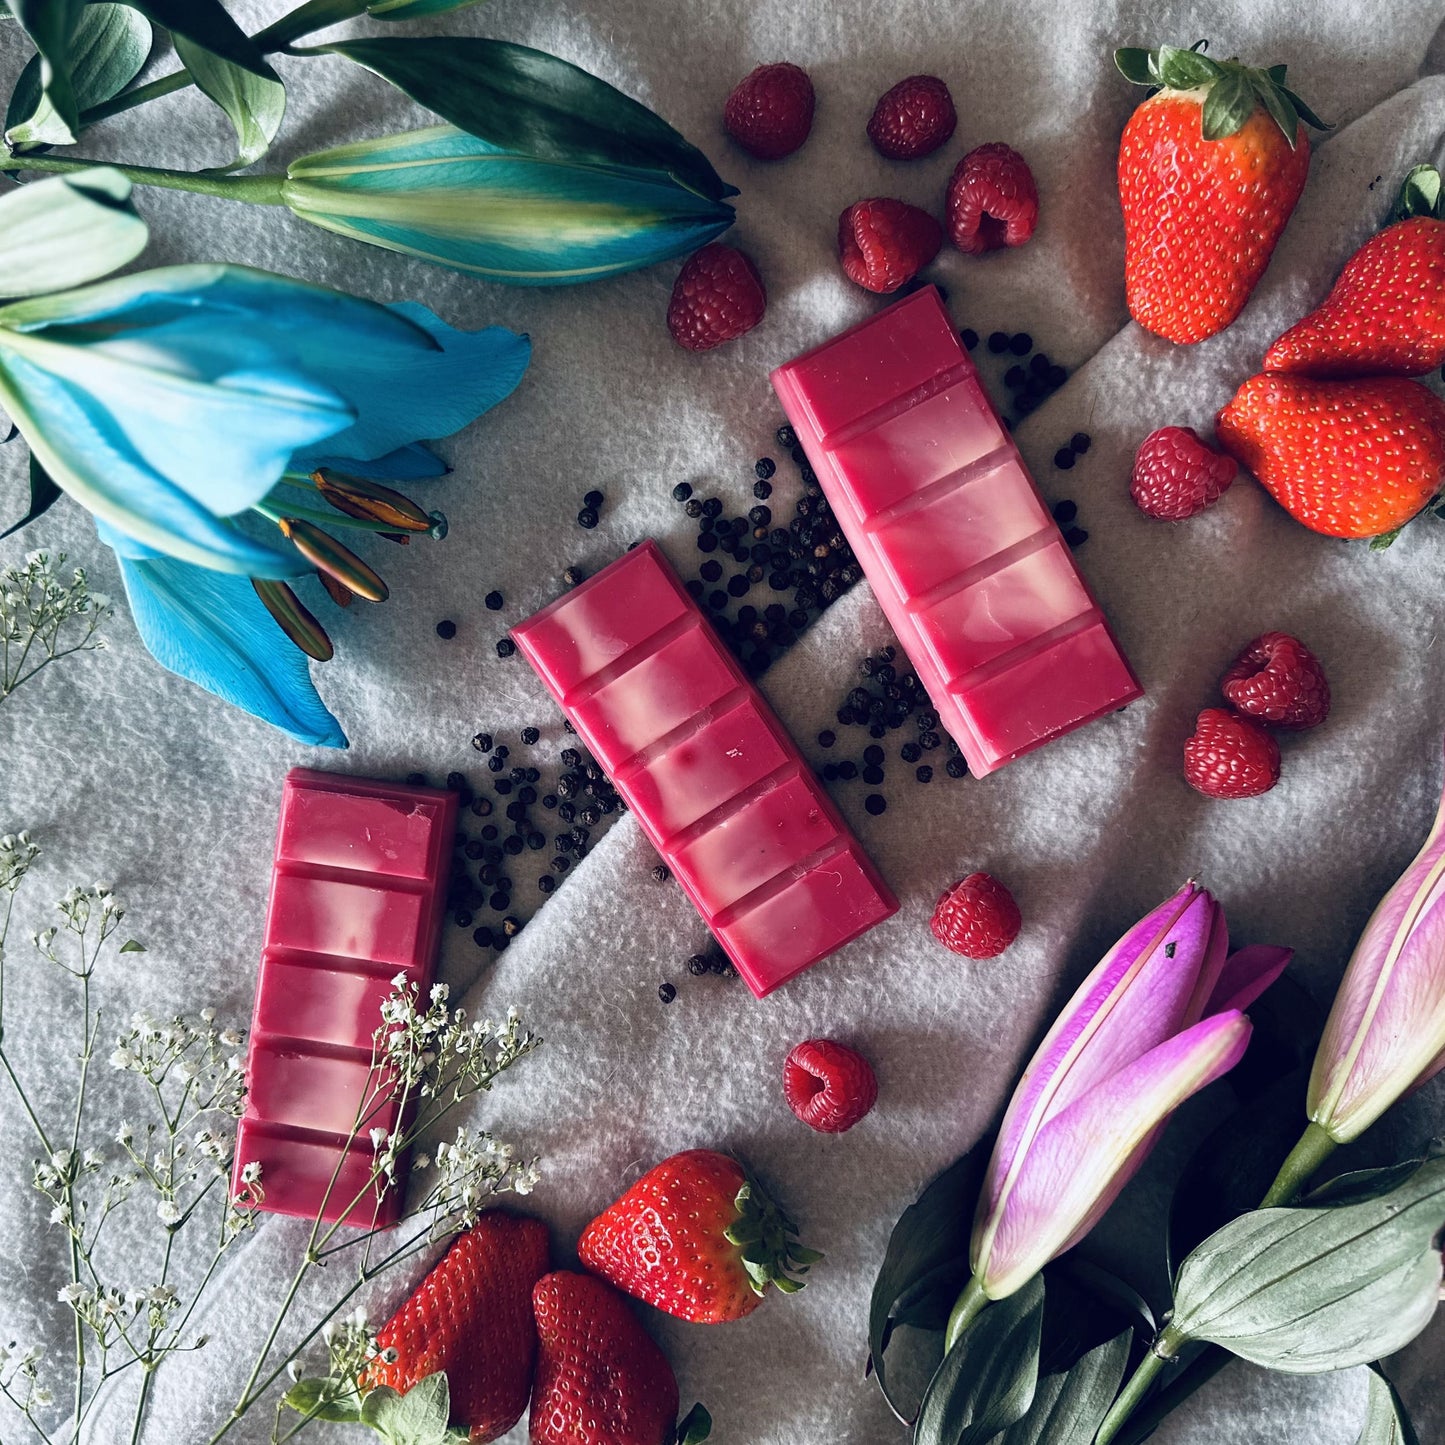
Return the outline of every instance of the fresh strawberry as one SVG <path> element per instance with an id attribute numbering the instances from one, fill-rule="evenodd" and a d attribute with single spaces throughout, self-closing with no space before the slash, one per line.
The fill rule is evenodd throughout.
<path id="1" fill-rule="evenodd" d="M 1226 328 L 1244 307 L 1266 266 L 1305 184 L 1311 153 L 1304 125 L 1323 125 L 1284 83 L 1285 68 L 1251 69 L 1235 61 L 1215 62 L 1198 51 L 1165 46 L 1154 52 L 1130 48 L 1116 52 L 1118 69 L 1132 82 L 1160 88 L 1138 106 L 1124 128 L 1118 159 L 1118 183 L 1125 230 L 1126 293 L 1130 314 L 1143 327 L 1176 343 L 1198 342 Z"/>
<path id="2" fill-rule="evenodd" d="M 496 1441 L 519 1420 L 527 1406 L 537 1345 L 531 1306 L 533 1285 L 548 1271 L 548 1232 L 542 1221 L 492 1210 L 461 1235 L 377 1336 L 378 1356 L 368 1367 L 362 1383 L 367 1390 L 385 1385 L 404 1393 L 430 1374 L 445 1372 L 450 1390 L 451 1423 L 469 1429 L 472 1442 Z"/>
<path id="3" fill-rule="evenodd" d="M 1192 428 L 1171 426 L 1158 429 L 1143 440 L 1136 454 L 1131 481 L 1131 495 L 1137 507 L 1149 517 L 1167 520 L 1184 520 L 1210 507 L 1232 483 L 1238 468 L 1232 457 L 1209 448 Z"/>
<path id="4" fill-rule="evenodd" d="M 693 1150 L 674 1155 L 653 1168 L 586 1227 L 578 1246 L 581 1262 L 625 1292 L 679 1318 L 706 1324 L 738 1320 L 757 1308 L 769 1284 L 788 1294 L 803 1286 L 793 1275 L 803 1273 L 822 1256 L 797 1245 L 795 1227 L 733 1158 L 712 1150 Z"/>
<path id="5" fill-rule="evenodd" d="M 966 153 L 953 172 L 947 189 L 946 212 L 950 239 L 960 251 L 975 255 L 1006 247 L 1017 247 L 1027 242 L 1034 234 L 1038 213 L 1038 193 L 1032 173 L 1023 157 L 1004 143 L 988 143 Z"/>
<path id="6" fill-rule="evenodd" d="M 842 268 L 850 280 L 871 291 L 881 293 L 893 292 L 935 258 L 942 244 L 942 226 L 927 212 L 893 198 L 873 198 L 855 202 L 839 215 L 838 248 Z"/>
<path id="7" fill-rule="evenodd" d="M 1393 533 L 1417 514 L 1434 497 L 1445 478 L 1445 405 L 1420 382 L 1396 377 L 1333 381 L 1266 372 L 1248 380 L 1215 420 L 1219 441 L 1297 521 L 1317 532 L 1341 538 L 1374 538 Z"/>
<path id="8" fill-rule="evenodd" d="M 1021 916 L 1013 896 L 1003 884 L 985 872 L 974 872 L 943 892 L 937 903 L 929 925 L 934 936 L 951 951 L 973 959 L 990 959 L 1004 952 L 1016 938 L 1021 926 Z"/>
<path id="9" fill-rule="evenodd" d="M 1330 706 L 1330 690 L 1318 657 L 1302 642 L 1283 632 L 1268 632 L 1250 642 L 1233 661 L 1221 681 L 1221 692 L 1237 711 L 1257 721 L 1289 730 L 1301 730 L 1316 726 L 1326 719 Z"/>
<path id="10" fill-rule="evenodd" d="M 843 1133 L 870 1113 L 878 1094 L 877 1078 L 868 1060 L 856 1051 L 832 1040 L 807 1040 L 793 1047 L 784 1063 L 783 1092 L 792 1112 L 803 1122 L 820 1133 Z"/>
<path id="11" fill-rule="evenodd" d="M 1408 175 L 1391 224 L 1354 252 L 1323 304 L 1276 340 L 1265 355 L 1264 368 L 1324 378 L 1354 377 L 1377 374 L 1422 375 L 1445 365 L 1445 221 L 1442 217 L 1441 176 L 1432 166 L 1419 166 Z"/>
<path id="12" fill-rule="evenodd" d="M 808 74 L 795 64 L 777 63 L 758 66 L 736 86 L 725 103 L 724 126 L 732 138 L 754 157 L 766 160 L 781 159 L 802 147 L 810 132 L 815 108 L 814 90 Z"/>
<path id="13" fill-rule="evenodd" d="M 938 77 L 920 74 L 908 77 L 894 85 L 878 101 L 867 125 L 867 134 L 875 149 L 886 158 L 900 160 L 921 158 L 935 151 L 952 137 L 958 119 L 948 86 Z"/>
<path id="14" fill-rule="evenodd" d="M 1279 781 L 1280 756 L 1277 742 L 1264 728 L 1225 709 L 1211 708 L 1199 713 L 1193 733 L 1184 745 L 1185 779 L 1197 792 L 1219 799 L 1238 799 L 1256 796 L 1269 790 Z"/>
<path id="15" fill-rule="evenodd" d="M 558 1271 L 539 1279 L 531 1295 L 539 1345 L 529 1424 L 532 1445 L 670 1445 L 675 1437 L 679 1392 L 676 1377 L 661 1350 L 647 1334 L 624 1299 L 607 1284 L 591 1276 Z"/>
<path id="16" fill-rule="evenodd" d="M 720 242 L 712 242 L 691 255 L 683 266 L 675 282 L 667 312 L 667 327 L 676 342 L 688 350 L 705 351 L 740 336 L 756 326 L 764 314 L 767 296 L 755 264 L 741 251 Z"/>

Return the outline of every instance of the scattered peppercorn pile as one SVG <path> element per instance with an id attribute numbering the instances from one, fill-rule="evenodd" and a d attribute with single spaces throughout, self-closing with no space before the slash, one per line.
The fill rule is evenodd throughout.
<path id="1" fill-rule="evenodd" d="M 719 496 L 700 497 L 686 480 L 675 485 L 671 495 L 697 527 L 698 571 L 684 583 L 746 672 L 759 675 L 832 603 L 863 575 L 795 433 L 784 423 L 775 438 L 797 471 L 799 486 L 790 517 L 777 506 L 778 462 L 766 455 L 753 464 L 751 508 L 731 517 Z M 485 755 L 492 796 L 475 789 L 462 772 L 449 773 L 445 785 L 458 793 L 464 814 L 481 821 L 475 833 L 459 830 L 449 905 L 455 925 L 470 929 L 477 946 L 502 951 L 625 807 L 602 770 L 578 743 L 563 747 L 545 772 L 532 757 L 542 738 L 537 727 L 525 727 L 516 740 L 528 761 L 518 762 L 509 744 L 481 731 L 472 738 L 473 749 Z M 830 728 L 818 733 L 817 744 L 830 755 L 817 769 L 826 783 L 861 781 L 869 789 L 863 807 L 875 817 L 887 809 L 885 740 L 911 724 L 912 733 L 897 746 L 897 756 L 921 785 L 932 782 L 940 769 L 951 780 L 968 776 L 957 743 L 945 733 L 916 674 L 896 667 L 897 648 L 889 646 L 859 663 L 860 680 L 846 694 L 835 713 L 841 728 L 865 727 L 871 740 L 856 758 L 836 756 L 840 735 Z M 1042 353 L 1034 353 L 1027 369 L 1014 365 L 1005 376 L 1019 418 L 1035 408 L 1067 375 Z M 736 977 L 735 970 L 715 944 L 685 961 L 688 975 Z M 520 903 L 512 874 L 523 872 L 523 857 L 551 853 L 534 880 L 537 897 Z M 1028 334 L 993 333 L 987 340 L 990 353 L 1029 357 L 1033 343 Z M 1061 500 L 1052 509 L 1071 547 L 1086 541 L 1073 500 Z M 605 498 L 601 490 L 586 492 L 576 520 L 587 531 L 598 526 Z M 1091 445 L 1086 433 L 1076 433 L 1053 460 L 1066 471 Z M 560 579 L 570 589 L 587 579 L 581 567 L 568 566 Z M 494 589 L 483 598 L 487 611 L 502 612 L 506 599 Z M 516 646 L 505 635 L 494 644 L 498 658 L 513 657 Z M 664 1005 L 676 998 L 676 985 L 664 979 L 657 992 Z M 456 637 L 456 624 L 448 619 L 436 627 L 443 639 Z M 964 329 L 961 338 L 970 351 L 979 346 L 978 333 Z M 660 863 L 651 870 L 655 882 L 666 884 L 671 873 Z"/>

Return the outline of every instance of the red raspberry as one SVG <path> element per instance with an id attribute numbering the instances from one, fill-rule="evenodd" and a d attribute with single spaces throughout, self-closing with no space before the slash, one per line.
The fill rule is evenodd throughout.
<path id="1" fill-rule="evenodd" d="M 867 125 L 867 136 L 881 155 L 894 160 L 916 159 L 931 154 L 951 138 L 956 128 L 957 116 L 948 87 L 940 78 L 928 75 L 913 75 L 897 83 L 880 98 Z"/>
<path id="2" fill-rule="evenodd" d="M 1038 214 L 1038 196 L 1035 182 L 1025 158 L 1003 143 L 988 143 L 966 154 L 956 167 L 948 185 L 946 209 L 950 238 L 960 251 L 976 255 L 1001 248 L 1021 246 L 1033 236 Z"/>
<path id="3" fill-rule="evenodd" d="M 1284 632 L 1268 632 L 1246 645 L 1225 673 L 1220 686 L 1225 698 L 1241 713 L 1263 723 L 1290 730 L 1301 730 L 1319 725 L 1326 719 L 1330 706 L 1330 689 L 1319 660 L 1304 643 Z"/>
<path id="4" fill-rule="evenodd" d="M 733 139 L 754 157 L 766 160 L 776 160 L 791 154 L 802 146 L 810 133 L 815 107 L 815 96 L 810 77 L 799 67 L 788 62 L 758 66 L 736 86 L 724 105 L 724 126 Z"/>
<path id="5" fill-rule="evenodd" d="M 953 952 L 976 960 L 997 957 L 1014 941 L 1021 927 L 1021 916 L 1015 900 L 1005 886 L 985 872 L 974 872 L 946 890 L 937 903 L 930 924 L 934 936 Z"/>
<path id="6" fill-rule="evenodd" d="M 676 279 L 667 311 L 667 326 L 677 344 L 694 351 L 708 350 L 747 332 L 760 322 L 766 306 L 766 292 L 755 265 L 743 252 L 720 242 L 711 242 L 688 258 Z"/>
<path id="7" fill-rule="evenodd" d="M 1197 514 L 1215 502 L 1231 484 L 1238 470 L 1234 458 L 1209 448 L 1191 428 L 1168 426 L 1152 432 L 1141 444 L 1136 454 L 1131 483 L 1131 496 L 1140 510 L 1150 517 L 1166 520 L 1182 520 Z"/>
<path id="8" fill-rule="evenodd" d="M 849 279 L 872 292 L 885 293 L 894 291 L 935 258 L 942 244 L 942 228 L 936 220 L 923 210 L 892 198 L 875 198 L 858 201 L 840 213 L 838 239 L 840 262 Z"/>
<path id="9" fill-rule="evenodd" d="M 1185 742 L 1185 779 L 1196 791 L 1213 798 L 1230 799 L 1253 797 L 1268 791 L 1279 781 L 1280 755 L 1276 740 L 1258 724 L 1224 709 L 1210 708 L 1199 713 L 1193 735 Z"/>
<path id="10" fill-rule="evenodd" d="M 844 1133 L 871 1111 L 878 1095 L 877 1077 L 867 1059 L 852 1049 L 831 1040 L 818 1039 L 801 1042 L 790 1051 L 784 1066 L 783 1086 L 785 1097 L 793 1113 L 813 1130 L 826 1133 Z"/>

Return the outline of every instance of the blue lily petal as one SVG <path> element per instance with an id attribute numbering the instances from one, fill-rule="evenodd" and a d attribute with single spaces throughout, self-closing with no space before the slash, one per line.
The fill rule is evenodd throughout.
<path id="1" fill-rule="evenodd" d="M 511 153 L 449 125 L 444 125 L 331 149 L 293 162 L 281 192 L 284 202 L 297 216 L 337 233 L 490 279 L 521 285 L 571 284 L 634 269 L 699 247 L 725 230 L 735 218 L 731 208 L 690 191 L 661 171 L 571 164 Z"/>
<path id="2" fill-rule="evenodd" d="M 273 578 L 289 576 L 310 570 L 294 549 L 251 539 L 139 457 L 109 411 L 92 403 L 84 391 L 4 350 L 4 335 L 0 332 L 0 401 L 52 478 L 97 517 L 148 548 L 226 572 Z"/>
<path id="3" fill-rule="evenodd" d="M 380 457 L 365 460 L 337 455 L 326 452 L 303 451 L 292 458 L 291 470 L 309 472 L 323 468 L 378 481 L 408 481 L 429 479 L 446 475 L 451 468 L 428 447 L 418 442 L 399 448 Z"/>
<path id="4" fill-rule="evenodd" d="M 120 567 L 136 626 L 145 645 L 161 665 L 306 743 L 326 747 L 346 748 L 348 742 L 338 723 L 319 698 L 311 680 L 307 658 L 283 634 L 247 580 L 166 558 L 139 561 L 120 555 Z"/>
<path id="5" fill-rule="evenodd" d="M 367 345 L 350 349 L 319 348 L 304 357 L 306 370 L 349 401 L 358 418 L 353 426 L 327 439 L 325 450 L 338 456 L 372 460 L 418 439 L 449 436 L 508 396 L 519 382 L 530 360 L 530 339 L 497 326 L 474 332 L 455 329 L 418 303 L 404 302 L 388 308 L 411 323 L 429 341 L 425 350 L 418 346 L 415 334 L 399 338 L 377 337 Z"/>

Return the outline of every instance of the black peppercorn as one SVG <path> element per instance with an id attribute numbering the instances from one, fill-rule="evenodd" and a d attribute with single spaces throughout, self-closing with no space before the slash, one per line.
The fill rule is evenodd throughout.
<path id="1" fill-rule="evenodd" d="M 838 765 L 838 771 L 839 777 L 846 781 L 850 781 L 858 776 L 858 769 L 856 764 L 850 761 L 844 761 Z"/>
<path id="2" fill-rule="evenodd" d="M 836 742 L 836 734 L 830 730 L 824 730 L 818 734 L 817 740 L 819 745 L 825 748 L 832 748 Z"/>
<path id="3" fill-rule="evenodd" d="M 1021 365 L 1015 364 L 1006 371 L 1004 377 L 1004 385 L 1011 389 L 1017 389 L 1023 386 L 1027 379 L 1026 373 Z"/>
<path id="4" fill-rule="evenodd" d="M 952 778 L 961 778 L 967 775 L 967 765 L 961 757 L 950 757 L 945 765 L 945 772 Z"/>
<path id="5" fill-rule="evenodd" d="M 496 644 L 496 653 L 499 658 L 509 658 L 515 653 L 516 649 L 515 644 L 508 638 L 502 638 Z"/>
<path id="6" fill-rule="evenodd" d="M 500 611 L 504 605 L 504 597 L 500 591 L 494 590 L 485 595 L 484 604 L 487 609 L 493 611 Z"/>
<path id="7" fill-rule="evenodd" d="M 960 333 L 960 338 L 966 350 L 970 351 L 974 350 L 978 346 L 980 338 L 977 332 L 970 328 L 965 328 Z"/>
<path id="8" fill-rule="evenodd" d="M 594 529 L 600 521 L 598 513 L 590 507 L 584 507 L 577 513 L 577 523 L 585 529 Z"/>
<path id="9" fill-rule="evenodd" d="M 1064 539 L 1069 548 L 1077 548 L 1087 541 L 1089 535 L 1086 530 L 1076 526 L 1071 526 L 1064 532 Z"/>
<path id="10" fill-rule="evenodd" d="M 522 839 L 514 835 L 505 839 L 502 846 L 505 852 L 510 855 L 515 856 L 521 853 L 524 845 Z"/>
<path id="11" fill-rule="evenodd" d="M 705 553 L 711 553 L 717 549 L 718 541 L 716 535 L 710 532 L 703 532 L 698 535 L 696 541 L 697 549 Z"/>
<path id="12" fill-rule="evenodd" d="M 927 765 L 920 765 L 915 772 L 915 776 L 918 782 L 923 783 L 927 783 L 931 781 L 933 776 L 933 770 L 931 766 Z"/>
<path id="13" fill-rule="evenodd" d="M 1091 437 L 1086 433 L 1081 431 L 1073 434 L 1068 445 L 1079 455 L 1087 453 L 1091 444 Z"/>
<path id="14" fill-rule="evenodd" d="M 671 983 L 665 981 L 658 986 L 658 997 L 663 1004 L 669 1004 L 675 1000 L 677 991 L 675 986 Z"/>
<path id="15" fill-rule="evenodd" d="M 1008 349 L 1013 355 L 1021 357 L 1026 355 L 1032 350 L 1033 344 L 1031 336 L 1027 333 L 1018 333 L 1009 338 Z"/>
<path id="16" fill-rule="evenodd" d="M 603 492 L 594 489 L 587 492 L 582 500 L 585 508 L 596 511 L 602 507 L 605 499 Z"/>
<path id="17" fill-rule="evenodd" d="M 706 975 L 710 971 L 707 957 L 696 953 L 687 959 L 687 969 L 692 976 L 699 977 Z"/>
<path id="18" fill-rule="evenodd" d="M 720 516 L 723 510 L 723 503 L 717 497 L 710 497 L 703 502 L 701 508 L 702 515 L 710 519 L 714 519 Z"/>
<path id="19" fill-rule="evenodd" d="M 490 752 L 493 746 L 493 739 L 491 734 L 484 732 L 478 732 L 472 739 L 472 747 L 476 750 L 483 753 Z"/>
<path id="20" fill-rule="evenodd" d="M 1010 339 L 1007 333 L 1000 331 L 995 331 L 988 336 L 987 345 L 989 352 L 996 354 L 1002 354 L 1009 349 Z"/>
<path id="21" fill-rule="evenodd" d="M 475 929 L 472 936 L 474 943 L 480 947 L 491 947 L 493 943 L 493 931 L 488 927 L 482 926 Z"/>

